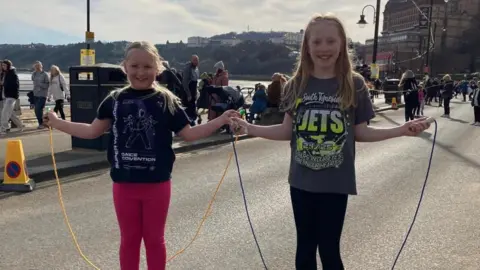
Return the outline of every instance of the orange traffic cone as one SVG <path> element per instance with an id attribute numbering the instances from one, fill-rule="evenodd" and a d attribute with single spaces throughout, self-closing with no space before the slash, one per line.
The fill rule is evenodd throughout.
<path id="1" fill-rule="evenodd" d="M 398 109 L 397 106 L 397 102 L 395 97 L 393 97 L 391 103 L 392 109 Z"/>

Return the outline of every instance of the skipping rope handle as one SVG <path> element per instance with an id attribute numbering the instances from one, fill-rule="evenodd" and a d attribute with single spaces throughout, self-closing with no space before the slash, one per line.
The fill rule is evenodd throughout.
<path id="1" fill-rule="evenodd" d="M 425 122 L 429 124 L 431 124 L 435 122 L 435 118 L 431 117 L 427 117 L 427 118 L 423 120 Z M 409 130 L 410 128 L 410 131 L 415 132 L 415 130 L 413 130 L 410 126 Z"/>
<path id="2" fill-rule="evenodd" d="M 426 123 L 431 124 L 435 122 L 435 119 L 432 117 L 428 117 L 425 121 Z"/>
<path id="3" fill-rule="evenodd" d="M 42 119 L 44 123 L 47 122 L 47 123 L 49 122 L 49 118 L 48 113 L 50 113 L 52 111 L 51 107 L 46 107 L 46 113 L 43 114 Z M 49 125 L 48 126 L 51 128 Z"/>

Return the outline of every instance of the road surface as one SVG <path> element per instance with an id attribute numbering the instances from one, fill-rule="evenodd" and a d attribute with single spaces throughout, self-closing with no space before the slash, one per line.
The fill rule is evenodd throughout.
<path id="1" fill-rule="evenodd" d="M 470 105 L 453 100 L 452 119 L 439 119 L 438 141 L 425 199 L 412 234 L 396 269 L 414 270 L 437 269 L 479 270 L 480 261 L 480 179 L 480 128 L 469 125 L 473 115 Z M 431 129 L 423 137 L 403 138 L 371 144 L 357 144 L 357 174 L 359 195 L 350 198 L 342 242 L 342 251 L 346 269 L 390 269 L 414 213 L 424 178 L 432 142 Z M 12 270 L 39 269 L 89 269 L 76 252 L 63 221 L 57 198 L 54 181 L 41 183 L 35 192 L 19 196 L 0 195 L 0 230 L 2 234 L 0 249 L 1 268 Z M 294 269 L 295 233 L 287 181 L 289 158 L 289 146 L 287 142 L 276 142 L 259 139 L 238 142 L 239 158 L 253 222 L 269 269 Z M 218 195 L 213 212 L 199 238 L 190 249 L 169 264 L 168 269 L 263 269 L 246 219 L 236 173 L 232 166 Z M 105 170 L 64 179 L 64 196 L 72 223 L 85 254 L 103 269 L 118 269 L 117 251 L 119 236 L 111 198 L 111 182 Z M 174 171 L 173 193 L 166 235 L 169 255 L 186 245 L 193 235 L 225 166 L 231 146 L 220 146 L 178 156 Z M 403 110 L 380 114 L 372 124 L 380 126 L 394 125 L 403 122 Z M 425 114 L 439 116 L 442 109 L 427 106 Z"/>

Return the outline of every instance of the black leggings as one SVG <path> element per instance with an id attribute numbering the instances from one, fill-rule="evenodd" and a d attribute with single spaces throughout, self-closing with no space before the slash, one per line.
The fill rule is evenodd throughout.
<path id="1" fill-rule="evenodd" d="M 409 120 L 414 120 L 414 114 L 417 106 L 412 104 L 406 103 L 405 108 L 405 118 L 406 122 L 411 121 Z"/>
<path id="2" fill-rule="evenodd" d="M 196 103 L 197 95 L 197 81 L 191 81 L 188 85 L 191 96 L 191 100 L 189 102 L 186 95 L 185 96 L 182 102 L 185 107 L 185 112 L 189 118 L 191 127 L 192 126 L 194 126 L 198 116 L 197 113 Z"/>
<path id="3" fill-rule="evenodd" d="M 348 195 L 344 194 L 318 193 L 311 193 L 291 187 L 290 190 L 296 228 L 297 233 L 296 270 L 317 270 L 316 253 L 318 249 L 322 264 L 324 270 L 344 270 L 340 252 L 340 241 L 347 207 Z"/>
<path id="4" fill-rule="evenodd" d="M 55 103 L 54 112 L 56 113 L 60 113 L 61 118 L 64 120 L 66 119 L 65 114 L 63 108 L 64 110 L 64 100 L 62 99 L 58 99 L 60 100 L 56 100 Z"/>
<path id="5" fill-rule="evenodd" d="M 444 108 L 444 114 L 446 115 L 450 115 L 450 102 L 451 98 L 444 98 L 443 100 L 444 106 L 443 104 Z"/>

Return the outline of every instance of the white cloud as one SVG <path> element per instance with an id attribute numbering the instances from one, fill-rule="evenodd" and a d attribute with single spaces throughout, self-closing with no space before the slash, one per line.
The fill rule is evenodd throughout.
<path id="1" fill-rule="evenodd" d="M 375 1 L 369 0 L 296 0 L 292 1 L 280 0 L 91 0 L 91 30 L 95 32 L 97 40 L 149 40 L 160 44 L 168 40 L 175 42 L 181 40 L 185 41 L 190 36 L 207 36 L 234 31 L 239 32 L 246 31 L 248 26 L 253 31 L 285 30 L 290 31 L 298 31 L 303 28 L 314 13 L 320 13 L 333 12 L 342 19 L 346 26 L 348 34 L 353 40 L 362 41 L 373 36 L 374 28 L 370 25 L 364 29 L 360 29 L 356 24 L 363 7 Z M 8 8 L 8 12 L 3 12 L 0 18 L 0 25 L 8 21 L 16 21 L 76 36 L 81 40 L 86 29 L 86 0 L 44 0 L 40 1 L 24 0 L 0 0 L 0 7 Z M 368 8 L 366 12 L 368 22 L 373 22 L 373 9 Z"/>

